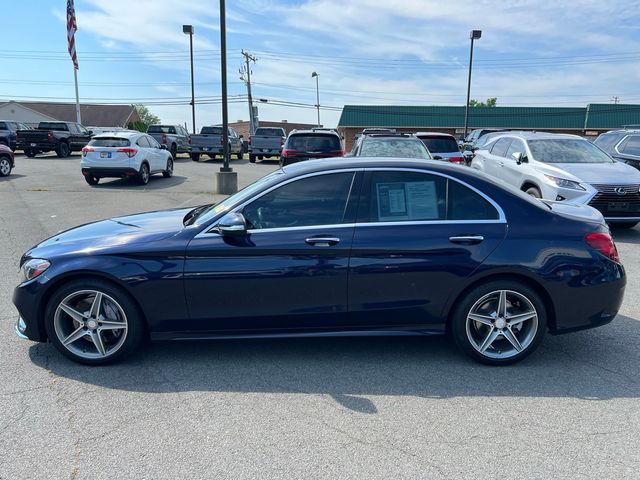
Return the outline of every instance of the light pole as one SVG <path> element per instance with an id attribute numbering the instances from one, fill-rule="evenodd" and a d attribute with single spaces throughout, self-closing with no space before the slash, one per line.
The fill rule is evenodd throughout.
<path id="1" fill-rule="evenodd" d="M 466 140 L 468 131 L 468 114 L 470 98 L 471 79 L 472 69 L 473 54 L 474 40 L 480 39 L 482 34 L 482 30 L 472 30 L 470 34 L 471 45 L 470 46 L 470 55 L 468 76 L 467 95 L 465 107 L 464 134 L 464 140 Z"/>
<path id="2" fill-rule="evenodd" d="M 192 124 L 193 134 L 197 133 L 196 132 L 195 107 L 194 75 L 193 49 L 193 38 L 194 30 L 193 25 L 183 25 L 183 33 L 189 35 L 190 43 L 190 55 L 191 77 L 191 92 L 192 120 Z"/>
<path id="3" fill-rule="evenodd" d="M 223 165 L 216 174 L 217 193 L 228 195 L 237 192 L 237 172 L 233 172 L 233 169 L 229 167 L 230 152 L 229 149 L 228 124 L 227 85 L 227 69 L 226 46 L 226 17 L 225 0 L 220 0 L 220 37 L 221 59 L 222 115 L 222 131 L 223 151 Z"/>
<path id="4" fill-rule="evenodd" d="M 317 111 L 317 126 L 319 129 L 320 125 L 320 112 L 319 91 L 319 75 L 318 73 L 314 71 L 311 76 L 312 78 L 316 77 L 316 85 L 317 101 L 316 105 Z"/>

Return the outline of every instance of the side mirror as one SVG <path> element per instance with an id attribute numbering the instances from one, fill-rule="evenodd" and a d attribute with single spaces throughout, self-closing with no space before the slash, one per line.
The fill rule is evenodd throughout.
<path id="1" fill-rule="evenodd" d="M 218 229 L 222 235 L 227 236 L 241 236 L 246 235 L 247 231 L 246 221 L 243 215 L 239 213 L 228 213 L 223 216 L 217 225 Z"/>
<path id="2" fill-rule="evenodd" d="M 517 161 L 515 162 L 519 165 L 527 162 L 526 156 L 525 156 L 520 152 L 514 152 L 512 155 L 512 157 Z"/>
<path id="3" fill-rule="evenodd" d="M 443 157 L 438 155 L 436 155 L 432 157 L 434 158 L 432 159 L 437 160 L 443 160 Z"/>
<path id="4" fill-rule="evenodd" d="M 242 139 L 245 137 L 243 135 L 239 135 L 239 138 Z"/>
<path id="5" fill-rule="evenodd" d="M 160 147 L 160 149 L 165 150 L 167 150 L 167 146 L 165 144 L 161 144 Z"/>
<path id="6" fill-rule="evenodd" d="M 88 132 L 86 132 L 90 135 L 93 135 L 94 134 L 93 130 L 88 130 Z"/>

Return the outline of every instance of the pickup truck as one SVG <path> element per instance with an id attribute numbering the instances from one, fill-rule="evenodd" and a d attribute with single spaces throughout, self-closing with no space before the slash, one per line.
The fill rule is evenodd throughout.
<path id="1" fill-rule="evenodd" d="M 250 163 L 255 163 L 257 159 L 261 160 L 266 157 L 268 158 L 275 157 L 279 159 L 286 139 L 286 131 L 282 128 L 275 128 L 261 127 L 256 129 L 255 133 L 250 139 L 250 152 L 249 159 Z"/>
<path id="2" fill-rule="evenodd" d="M 7 120 L 0 120 L 0 144 L 4 145 L 8 147 L 13 151 L 17 148 L 17 130 L 26 130 L 30 128 L 25 125 L 18 122 Z"/>
<path id="3" fill-rule="evenodd" d="M 212 160 L 217 155 L 223 155 L 223 141 L 222 136 L 223 130 L 221 126 L 203 126 L 199 134 L 191 135 L 191 157 L 193 161 L 199 161 L 202 154 L 207 154 Z M 238 134 L 235 129 L 229 127 L 228 131 L 229 141 L 229 150 L 231 155 L 236 155 L 239 160 L 244 159 L 243 136 Z"/>
<path id="4" fill-rule="evenodd" d="M 74 151 L 80 151 L 92 139 L 92 132 L 88 130 L 80 124 L 72 122 L 40 122 L 36 129 L 17 130 L 17 135 L 18 139 L 17 144 L 17 148 L 22 149 L 26 156 L 33 158 L 39 153 L 45 153 L 51 151 L 55 151 L 58 157 L 63 158 L 67 157 Z"/>
<path id="5" fill-rule="evenodd" d="M 175 160 L 178 153 L 189 153 L 191 137 L 187 130 L 182 125 L 149 125 L 146 133 L 153 137 L 156 141 L 162 145 L 165 145 L 172 155 L 174 160 Z"/>

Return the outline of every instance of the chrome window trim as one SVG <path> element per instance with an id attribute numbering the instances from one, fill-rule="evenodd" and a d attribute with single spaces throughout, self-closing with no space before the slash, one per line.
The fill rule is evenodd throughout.
<path id="1" fill-rule="evenodd" d="M 614 149 L 615 151 L 618 155 L 631 157 L 636 159 L 640 159 L 640 156 L 622 152 L 619 151 L 618 147 L 628 139 L 633 136 L 640 136 L 640 135 L 636 134 L 626 134 L 620 141 L 615 144 Z"/>
<path id="2" fill-rule="evenodd" d="M 459 179 L 447 174 L 424 169 L 405 167 L 367 167 L 350 168 L 346 167 L 342 169 L 336 169 L 318 172 L 314 172 L 292 178 L 277 184 L 262 192 L 257 196 L 245 201 L 229 210 L 223 214 L 237 212 L 253 201 L 280 187 L 301 179 L 328 174 L 349 172 L 392 171 L 413 172 L 440 176 L 459 183 L 475 192 L 491 204 L 498 211 L 499 219 L 481 220 L 411 220 L 392 222 L 367 222 L 343 224 L 314 225 L 295 227 L 284 227 L 261 229 L 250 229 L 246 231 L 251 234 L 273 232 L 296 231 L 323 228 L 345 228 L 377 226 L 428 225 L 453 224 L 506 224 L 506 218 L 504 211 L 494 200 L 473 186 Z M 215 223 L 206 227 L 196 235 L 193 239 L 221 236 L 219 232 L 209 232 L 216 226 Z"/>

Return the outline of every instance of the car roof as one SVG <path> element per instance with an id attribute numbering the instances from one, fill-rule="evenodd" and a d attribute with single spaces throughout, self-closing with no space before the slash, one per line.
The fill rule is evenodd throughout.
<path id="1" fill-rule="evenodd" d="M 529 131 L 508 131 L 502 132 L 493 138 L 501 138 L 506 136 L 517 137 L 521 139 L 527 140 L 550 139 L 582 139 L 584 138 L 577 135 L 569 134 L 564 134 L 543 132 Z"/>
<path id="2" fill-rule="evenodd" d="M 93 139 L 100 138 L 129 138 L 141 135 L 147 135 L 143 133 L 136 131 L 114 131 L 110 132 L 106 131 L 94 136 Z"/>
<path id="3" fill-rule="evenodd" d="M 600 136 L 604 135 L 615 134 L 633 134 L 640 133 L 640 129 L 619 129 L 617 130 L 613 130 L 600 134 Z"/>
<path id="4" fill-rule="evenodd" d="M 282 168 L 285 173 L 294 175 L 341 169 L 374 168 L 414 168 L 423 170 L 427 169 L 448 174 L 473 174 L 478 173 L 469 168 L 462 168 L 458 165 L 450 164 L 447 162 L 433 160 L 386 157 L 337 157 L 333 158 L 303 161 L 295 163 Z"/>
<path id="5" fill-rule="evenodd" d="M 450 137 L 455 139 L 456 138 L 452 135 L 447 133 L 438 132 L 420 131 L 421 132 L 416 132 L 414 135 L 418 137 L 422 135 L 427 136 L 433 136 Z"/>
<path id="6" fill-rule="evenodd" d="M 339 137 L 338 133 L 332 130 L 327 130 L 309 129 L 305 129 L 303 130 L 295 130 L 291 131 L 289 135 L 309 134 L 322 135 L 330 135 L 337 136 Z"/>

